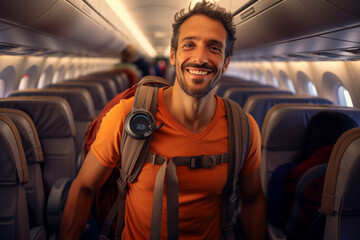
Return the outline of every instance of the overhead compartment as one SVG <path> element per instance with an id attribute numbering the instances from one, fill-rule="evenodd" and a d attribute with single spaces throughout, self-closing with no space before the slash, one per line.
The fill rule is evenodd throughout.
<path id="1" fill-rule="evenodd" d="M 359 30 L 360 22 L 360 8 L 358 0 L 259 0 L 248 7 L 240 11 L 233 10 L 236 14 L 234 18 L 237 29 L 234 58 L 240 60 L 258 59 L 259 60 L 290 56 L 300 53 L 306 53 L 355 48 L 360 46 L 359 39 L 360 34 Z"/>
<path id="2" fill-rule="evenodd" d="M 118 57 L 126 45 L 128 40 L 127 37 L 118 30 L 113 28 L 110 23 L 106 21 L 94 10 L 81 0 L 73 0 L 69 1 L 63 0 L 38 0 L 34 1 L 22 0 L 14 0 L 10 1 L 0 1 L 0 44 L 3 45 L 9 44 L 22 46 L 22 48 L 37 49 L 54 53 L 59 52 L 63 54 L 69 54 L 83 56 L 101 56 Z"/>

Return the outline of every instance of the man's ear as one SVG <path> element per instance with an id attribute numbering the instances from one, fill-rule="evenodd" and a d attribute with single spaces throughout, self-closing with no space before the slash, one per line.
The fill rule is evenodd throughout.
<path id="1" fill-rule="evenodd" d="M 174 60 L 176 60 L 175 56 L 175 52 L 174 48 L 171 47 L 170 52 L 170 61 L 169 61 L 171 65 L 175 66 L 176 61 Z"/>
<path id="2" fill-rule="evenodd" d="M 223 66 L 222 74 L 224 74 L 226 72 L 230 62 L 231 58 L 231 56 L 230 56 L 226 58 L 224 62 L 224 68 Z"/>

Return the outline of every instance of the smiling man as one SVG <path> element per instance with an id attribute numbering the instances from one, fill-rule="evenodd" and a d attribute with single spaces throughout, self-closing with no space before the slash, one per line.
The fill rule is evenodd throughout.
<path id="1" fill-rule="evenodd" d="M 149 151 L 165 158 L 169 165 L 175 157 L 218 155 L 229 152 L 228 128 L 225 105 L 222 99 L 215 95 L 215 87 L 222 75 L 227 70 L 233 50 L 235 30 L 232 21 L 232 14 L 214 4 L 203 1 L 192 8 L 182 10 L 176 14 L 171 43 L 170 63 L 176 67 L 176 78 L 173 86 L 160 89 L 158 93 L 156 118 L 156 125 L 161 127 L 153 133 Z M 229 163 L 220 163 L 211 168 L 192 169 L 188 166 L 176 166 L 178 185 L 178 234 L 168 230 L 169 224 L 173 219 L 167 219 L 167 193 L 163 193 L 163 203 L 160 239 L 225 239 L 225 233 L 222 224 L 222 215 L 225 203 L 224 190 L 228 176 Z M 82 167 L 71 187 L 63 216 L 60 238 L 65 239 L 78 239 L 88 217 L 95 194 L 121 160 L 120 145 L 124 122 L 134 103 L 134 97 L 127 100 L 123 100 L 109 111 L 103 119 L 100 128 Z M 248 154 L 238 177 L 238 181 L 241 198 L 241 216 L 243 229 L 247 239 L 264 239 L 266 230 L 265 200 L 261 187 L 259 169 L 261 159 L 259 130 L 253 118 L 248 115 L 250 134 Z M 136 182 L 128 184 L 125 211 L 125 225 L 120 239 L 148 239 L 151 234 L 152 206 L 156 177 L 161 166 L 146 161 L 143 166 Z M 230 239 L 236 238 L 234 234 Z"/>
<path id="2" fill-rule="evenodd" d="M 176 50 L 174 46 L 171 50 L 171 54 L 170 63 L 176 66 L 177 79 L 175 86 L 179 84 L 186 94 L 193 97 L 200 98 L 206 96 L 216 85 L 220 79 L 221 75 L 226 71 L 230 60 L 230 57 L 225 58 L 226 31 L 220 22 L 207 17 L 204 15 L 196 15 L 184 21 L 184 22 L 181 26 L 178 42 L 179 46 Z"/>

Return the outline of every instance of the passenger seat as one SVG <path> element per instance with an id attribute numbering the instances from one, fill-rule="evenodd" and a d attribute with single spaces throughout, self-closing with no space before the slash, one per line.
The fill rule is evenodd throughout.
<path id="1" fill-rule="evenodd" d="M 16 109 L 0 108 L 0 114 L 9 117 L 13 122 L 19 132 L 25 155 L 29 174 L 29 181 L 25 184 L 29 215 L 29 223 L 31 227 L 36 226 L 45 226 L 45 209 L 46 203 L 45 199 L 41 165 L 44 161 L 42 150 L 36 129 L 30 117 L 22 111 Z"/>
<path id="2" fill-rule="evenodd" d="M 328 240 L 351 239 L 360 239 L 360 165 L 360 128 L 354 128 L 344 133 L 338 140 L 335 145 L 330 158 L 328 168 L 325 177 L 325 182 L 320 211 L 326 215 L 326 221 L 324 239 Z"/>
<path id="3" fill-rule="evenodd" d="M 18 97 L 0 98 L 0 108 L 7 108 L 18 109 L 28 114 L 34 123 L 39 137 L 45 160 L 43 164 L 43 176 L 45 195 L 46 199 L 49 194 L 52 187 L 57 180 L 61 178 L 65 178 L 74 179 L 76 173 L 75 140 L 75 126 L 71 110 L 69 104 L 65 99 L 58 97 L 29 96 L 31 97 Z"/>
<path id="4" fill-rule="evenodd" d="M 66 82 L 73 82 L 78 83 L 91 82 L 98 83 L 102 85 L 105 91 L 106 97 L 107 102 L 111 101 L 115 96 L 117 93 L 117 88 L 115 83 L 112 79 L 106 78 L 100 79 L 102 78 L 90 77 L 83 78 L 85 77 L 81 78 L 75 79 L 70 79 L 63 81 Z"/>
<path id="5" fill-rule="evenodd" d="M 86 89 L 80 88 L 48 88 L 46 89 L 33 89 L 19 90 L 11 92 L 7 95 L 8 97 L 23 96 L 56 96 L 64 98 L 69 104 L 71 108 L 74 119 L 76 132 L 76 146 L 77 166 L 77 171 L 79 170 L 82 162 L 81 158 L 83 150 L 83 144 L 89 123 L 91 123 L 95 117 L 95 110 L 93 101 L 90 94 Z"/>
<path id="6" fill-rule="evenodd" d="M 1 154 L 0 159 L 0 212 L 0 235 L 2 239 L 13 240 L 26 240 L 31 239 L 42 240 L 46 240 L 46 233 L 44 227 L 37 227 L 30 229 L 26 196 L 25 188 L 24 184 L 28 181 L 28 172 L 26 160 L 19 133 L 16 127 L 9 117 L 0 114 L 0 150 Z"/>
<path id="7" fill-rule="evenodd" d="M 45 86 L 45 88 L 83 88 L 89 91 L 93 101 L 95 109 L 95 115 L 97 116 L 105 106 L 107 104 L 107 100 L 106 95 L 104 88 L 100 83 L 92 82 L 84 82 L 86 81 L 80 82 L 68 82 L 64 81 L 66 82 L 61 82 Z"/>
<path id="8" fill-rule="evenodd" d="M 264 191 L 266 193 L 267 189 L 267 185 L 273 171 L 279 166 L 285 163 L 291 162 L 294 156 L 300 151 L 306 130 L 307 125 L 312 115 L 320 111 L 327 110 L 335 110 L 344 113 L 351 117 L 360 125 L 360 109 L 339 106 L 315 104 L 278 104 L 270 109 L 265 118 L 261 133 L 262 155 L 262 160 L 260 168 L 261 174 L 261 178 Z"/>
<path id="9" fill-rule="evenodd" d="M 327 99 L 317 97 L 313 97 L 305 95 L 295 95 L 273 94 L 255 94 L 257 95 L 250 96 L 247 100 L 244 106 L 244 110 L 248 113 L 253 116 L 259 127 L 260 131 L 261 131 L 264 119 L 268 111 L 274 106 L 278 104 L 290 103 L 294 104 L 298 103 L 321 104 L 328 104 L 333 105 L 333 102 Z"/>
<path id="10" fill-rule="evenodd" d="M 293 95 L 293 93 L 289 91 L 274 88 L 254 87 L 256 88 L 244 87 L 232 87 L 225 91 L 224 97 L 228 98 L 236 102 L 243 108 L 248 98 L 254 95 L 259 94 L 272 94 Z"/>

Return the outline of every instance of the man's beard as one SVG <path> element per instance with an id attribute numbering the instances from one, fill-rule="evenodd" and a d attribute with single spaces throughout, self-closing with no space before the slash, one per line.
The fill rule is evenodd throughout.
<path id="1" fill-rule="evenodd" d="M 176 77 L 180 86 L 184 92 L 190 96 L 197 98 L 200 98 L 205 96 L 212 90 L 213 90 L 219 81 L 221 76 L 221 71 L 215 71 L 218 70 L 214 67 L 210 66 L 206 63 L 199 65 L 201 64 L 194 64 L 190 63 L 188 64 L 184 64 L 182 67 L 178 64 L 176 64 Z M 216 72 L 216 74 L 206 87 L 202 89 L 194 90 L 189 87 L 185 80 L 184 72 L 187 71 L 185 67 L 191 67 L 198 68 L 207 69 L 212 72 Z"/>

